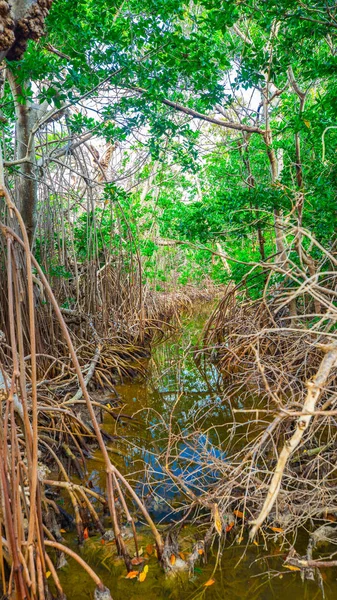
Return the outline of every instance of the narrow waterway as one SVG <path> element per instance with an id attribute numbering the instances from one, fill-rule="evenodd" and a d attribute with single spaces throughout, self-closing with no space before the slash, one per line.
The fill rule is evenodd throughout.
<path id="1" fill-rule="evenodd" d="M 146 381 L 126 383 L 117 387 L 122 403 L 120 407 L 121 418 L 117 420 L 104 413 L 102 428 L 115 438 L 108 443 L 115 465 L 125 473 L 145 502 L 153 518 L 164 533 L 172 521 L 180 519 L 184 505 L 184 500 L 174 485 L 167 487 L 158 458 L 167 448 L 169 430 L 181 431 L 181 457 L 188 456 L 195 465 L 196 455 L 201 447 L 214 448 L 215 457 L 225 459 L 228 431 L 232 417 L 220 376 L 215 367 L 209 363 L 198 369 L 194 359 L 194 349 L 204 321 L 211 307 L 207 306 L 199 309 L 197 317 L 185 317 L 182 322 L 182 331 L 157 347 L 150 362 Z M 80 552 L 83 557 L 94 569 L 111 591 L 114 600 L 167 599 L 193 600 L 198 598 L 236 600 L 268 600 L 281 598 L 311 600 L 323 597 L 316 582 L 302 582 L 300 573 L 290 571 L 282 566 L 288 550 L 276 537 L 273 545 L 267 548 L 262 543 L 248 543 L 246 536 L 238 542 L 237 535 L 229 536 L 224 548 L 212 547 L 206 559 L 201 556 L 190 579 L 185 572 L 167 577 L 158 565 L 150 533 L 136 512 L 136 522 L 139 538 L 140 552 L 149 568 L 145 581 L 140 582 L 136 579 L 127 579 L 123 561 L 116 557 L 114 542 L 102 542 L 101 536 L 92 531 Z M 68 565 L 59 572 L 62 584 L 69 600 L 93 599 L 94 584 L 78 566 L 70 560 Z M 88 462 L 87 485 L 98 491 L 104 492 L 105 478 L 104 465 L 98 450 Z M 181 551 L 187 555 L 198 536 L 198 527 L 188 522 L 180 532 Z M 326 600 L 337 597 L 336 569 L 322 571 Z M 189 469 L 182 473 L 195 491 L 201 485 L 198 468 Z M 71 531 L 63 534 L 68 543 L 76 549 L 76 533 Z M 190 441 L 184 447 L 184 439 L 190 440 L 193 432 L 197 432 L 196 443 L 191 451 Z M 124 522 L 123 530 L 126 541 L 131 539 L 131 531 Z M 181 463 L 172 466 L 181 475 Z M 239 407 L 241 402 L 239 391 L 235 400 Z M 242 440 L 242 433 L 238 427 L 238 440 Z M 212 579 L 212 585 L 204 586 Z"/>

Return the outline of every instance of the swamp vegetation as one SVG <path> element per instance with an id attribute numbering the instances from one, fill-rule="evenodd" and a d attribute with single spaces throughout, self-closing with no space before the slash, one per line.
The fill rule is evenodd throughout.
<path id="1" fill-rule="evenodd" d="M 337 590 L 337 385 L 337 247 L 336 243 L 337 133 L 337 6 L 335 0 L 225 0 L 117 0 L 0 0 L 0 595 L 7 600 L 165 598 L 190 600 L 198 598 L 335 598 Z"/>

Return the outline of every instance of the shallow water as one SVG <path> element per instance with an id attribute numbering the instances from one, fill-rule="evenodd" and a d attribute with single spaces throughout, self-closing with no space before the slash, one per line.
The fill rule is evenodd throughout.
<path id="1" fill-rule="evenodd" d="M 229 407 L 217 370 L 211 365 L 206 365 L 205 372 L 200 373 L 193 358 L 193 347 L 209 309 L 206 305 L 193 320 L 184 318 L 183 333 L 158 346 L 149 367 L 149 376 L 145 382 L 124 383 L 116 388 L 124 403 L 120 412 L 132 416 L 132 421 L 122 417 L 118 422 L 105 413 L 103 428 L 112 435 L 120 436 L 116 441 L 108 443 L 114 463 L 129 478 L 139 493 L 143 491 L 146 497 L 148 489 L 141 486 L 144 481 L 143 458 L 150 469 L 160 471 L 153 457 L 165 447 L 167 424 L 173 411 L 173 426 L 188 438 L 191 426 L 207 433 L 207 442 L 225 453 L 228 424 L 231 419 Z M 266 548 L 262 545 L 249 544 L 245 536 L 239 545 L 229 534 L 226 547 L 220 550 L 214 546 L 208 556 L 208 564 L 201 559 L 191 580 L 184 575 L 169 578 L 163 574 L 151 549 L 152 539 L 140 516 L 137 524 L 140 545 L 149 567 L 146 581 L 128 580 L 123 562 L 116 557 L 114 543 L 102 545 L 100 535 L 89 535 L 80 554 L 94 569 L 111 591 L 114 600 L 167 599 L 193 600 L 199 598 L 237 600 L 268 600 L 281 598 L 311 600 L 323 597 L 316 582 L 302 583 L 300 573 L 290 571 L 282 566 L 287 550 L 279 546 L 277 537 L 273 546 Z M 93 599 L 94 586 L 91 580 L 72 560 L 68 566 L 58 572 L 67 597 L 71 600 Z M 167 529 L 167 521 L 179 517 L 179 510 L 174 512 L 174 486 L 168 495 L 172 506 L 166 507 L 159 497 L 152 498 L 148 506 L 160 528 Z M 87 484 L 100 491 L 104 491 L 105 479 L 104 466 L 101 455 L 97 452 L 88 462 Z M 337 597 L 337 569 L 322 571 L 326 600 Z M 198 536 L 198 531 L 191 526 L 185 526 L 180 535 L 182 550 L 188 552 Z M 64 534 L 67 543 L 77 550 L 75 533 Z M 159 477 L 157 493 L 163 492 L 162 482 Z M 211 586 L 203 586 L 210 578 L 215 580 Z M 235 400 L 240 407 L 240 392 Z M 241 434 L 239 426 L 237 436 L 240 444 Z M 126 540 L 129 531 L 125 528 Z"/>

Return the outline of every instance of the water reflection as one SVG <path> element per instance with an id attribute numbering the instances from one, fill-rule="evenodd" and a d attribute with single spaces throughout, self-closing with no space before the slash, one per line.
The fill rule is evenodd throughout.
<path id="1" fill-rule="evenodd" d="M 158 456 L 145 450 L 142 457 L 147 467 L 146 471 L 147 477 L 140 481 L 136 487 L 137 494 L 142 497 L 153 519 L 157 522 L 167 522 L 181 519 L 183 515 L 183 509 L 172 511 L 172 504 L 180 500 L 182 487 L 186 492 L 198 496 L 216 482 L 220 475 L 214 464 L 216 460 L 226 460 L 226 454 L 213 445 L 205 434 L 196 434 L 189 441 L 178 443 L 177 454 L 168 464 L 167 470 L 162 461 Z"/>

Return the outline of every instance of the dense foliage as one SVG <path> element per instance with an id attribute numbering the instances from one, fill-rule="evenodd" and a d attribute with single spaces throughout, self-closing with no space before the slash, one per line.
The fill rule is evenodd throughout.
<path id="1" fill-rule="evenodd" d="M 71 218 L 75 248 L 81 261 L 98 253 L 102 265 L 106 259 L 106 250 L 119 254 L 122 248 L 141 252 L 145 278 L 156 282 L 181 283 L 201 280 L 201 273 L 218 281 L 241 280 L 253 261 L 264 260 L 275 253 L 274 211 L 282 212 L 286 221 L 308 228 L 322 244 L 333 244 L 336 221 L 336 48 L 335 2 L 294 2 L 249 1 L 244 3 L 203 1 L 186 4 L 180 0 L 112 3 L 101 0 L 55 0 L 46 21 L 47 35 L 36 42 L 30 40 L 27 51 L 19 61 L 8 61 L 7 69 L 13 74 L 20 87 L 13 96 L 13 87 L 5 83 L 2 130 L 9 185 L 13 186 L 21 168 L 14 160 L 19 157 L 13 143 L 14 101 L 44 111 L 36 127 L 36 135 L 47 135 L 48 149 L 36 148 L 35 155 L 40 171 L 33 176 L 41 179 L 49 167 L 54 178 L 53 156 L 64 138 L 70 144 L 79 139 L 101 139 L 122 149 L 118 175 L 110 173 L 105 191 L 92 174 L 96 206 L 87 207 L 85 216 L 80 200 Z M 47 202 L 66 205 L 70 197 L 59 191 L 53 199 L 49 194 Z M 56 249 L 52 268 L 61 275 L 70 269 L 55 257 L 60 252 Z M 239 262 L 230 262 L 231 272 L 223 268 L 218 242 L 225 254 Z M 45 231 L 38 230 L 37 249 L 44 243 Z M 56 232 L 53 243 L 57 246 L 61 238 Z M 90 233 L 99 223 L 99 235 Z M 56 125 L 48 128 L 50 114 Z M 299 193 L 304 197 L 298 211 Z M 131 166 L 136 176 L 127 176 Z M 44 190 L 39 202 L 46 203 Z M 270 160 L 273 152 L 276 168 Z"/>

